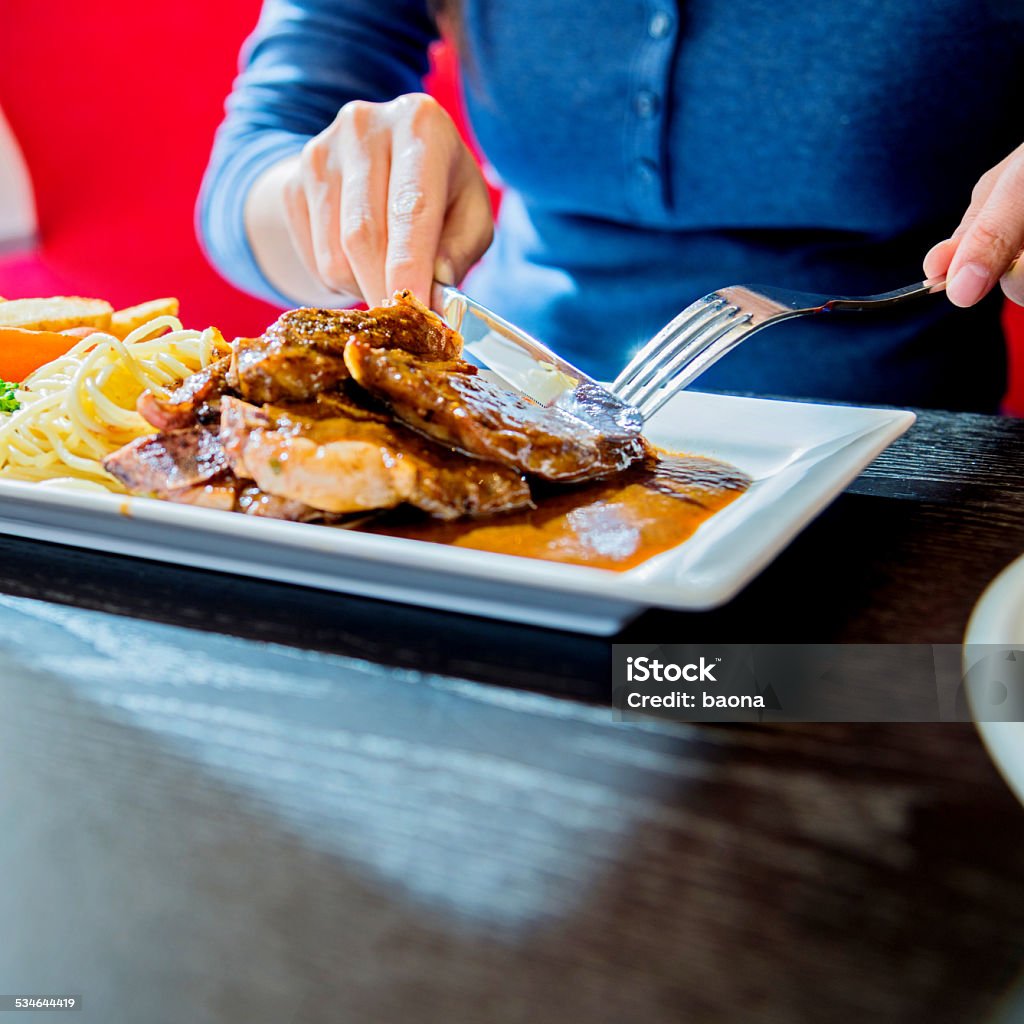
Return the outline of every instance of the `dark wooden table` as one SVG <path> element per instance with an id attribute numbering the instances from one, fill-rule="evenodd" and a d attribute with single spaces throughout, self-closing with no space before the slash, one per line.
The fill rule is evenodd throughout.
<path id="1" fill-rule="evenodd" d="M 969 725 L 705 727 L 615 725 L 607 707 L 609 642 L 277 586 L 3 538 L 0 545 L 0 992 L 80 993 L 85 1007 L 75 1022 L 575 1022 L 1002 1022 L 1022 1019 L 1013 992 L 1024 961 L 1024 817 Z M 1024 549 L 1024 422 L 928 413 L 730 606 L 706 615 L 647 614 L 621 638 L 649 642 L 959 642 L 971 607 L 990 579 Z"/>

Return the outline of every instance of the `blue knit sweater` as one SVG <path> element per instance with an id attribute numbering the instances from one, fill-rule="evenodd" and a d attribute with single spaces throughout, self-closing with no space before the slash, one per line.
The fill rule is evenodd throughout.
<path id="1" fill-rule="evenodd" d="M 885 290 L 918 280 L 923 253 L 956 225 L 978 177 L 1024 139 L 1024 4 L 1016 0 L 849 0 L 811 4 L 799 0 L 468 0 L 464 4 L 467 110 L 486 157 L 507 191 L 494 244 L 466 286 L 474 295 L 596 375 L 612 376 L 637 345 L 696 297 L 724 284 L 754 282 L 850 295 Z M 245 237 L 242 212 L 247 190 L 263 169 L 324 128 L 344 103 L 356 97 L 382 101 L 419 88 L 436 29 L 423 0 L 266 0 L 258 27 L 248 42 L 199 201 L 200 232 L 214 264 L 243 289 L 290 305 L 264 281 Z M 794 322 L 764 332 L 731 354 L 701 380 L 702 387 L 861 401 L 992 410 L 1006 385 L 998 296 L 967 312 L 939 297 L 905 313 Z"/>

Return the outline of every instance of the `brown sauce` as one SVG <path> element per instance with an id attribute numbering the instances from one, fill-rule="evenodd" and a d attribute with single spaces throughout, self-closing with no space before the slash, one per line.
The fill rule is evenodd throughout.
<path id="1" fill-rule="evenodd" d="M 684 542 L 707 519 L 741 495 L 751 484 L 750 478 L 732 466 L 702 457 L 660 452 L 658 457 L 606 480 L 594 481 L 573 487 L 534 486 L 535 509 L 449 522 L 412 517 L 404 513 L 393 514 L 363 528 L 369 532 L 418 539 L 487 551 L 623 571 Z"/>

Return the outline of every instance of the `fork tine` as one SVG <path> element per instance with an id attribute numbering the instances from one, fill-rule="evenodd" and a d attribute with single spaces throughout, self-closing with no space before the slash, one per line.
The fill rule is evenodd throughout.
<path id="1" fill-rule="evenodd" d="M 618 394 L 626 401 L 632 402 L 637 394 L 654 378 L 667 363 L 675 359 L 681 351 L 689 351 L 696 342 L 703 340 L 705 332 L 711 327 L 738 313 L 738 307 L 730 305 L 723 308 L 718 306 L 710 316 L 701 314 L 664 338 L 661 348 Z"/>
<path id="2" fill-rule="evenodd" d="M 670 359 L 663 363 L 658 372 L 635 396 L 633 404 L 647 416 L 654 398 L 658 399 L 658 407 L 663 404 L 662 397 L 658 393 L 665 386 L 677 379 L 681 379 L 680 388 L 691 379 L 685 376 L 687 370 L 695 365 L 707 361 L 701 357 L 712 355 L 711 363 L 716 360 L 713 349 L 735 328 L 746 326 L 751 317 L 749 313 L 737 317 L 735 312 L 726 314 L 724 310 L 720 315 L 702 330 L 700 336 Z"/>
<path id="3" fill-rule="evenodd" d="M 683 353 L 659 374 L 659 378 L 645 389 L 645 394 L 634 403 L 647 421 L 652 416 L 680 390 L 686 386 L 748 335 L 759 330 L 761 325 L 754 327 L 748 326 L 752 316 L 748 313 L 720 326 L 695 353 Z"/>
<path id="4" fill-rule="evenodd" d="M 637 408 L 682 367 L 688 365 L 694 360 L 723 333 L 730 328 L 738 309 L 733 305 L 719 311 L 694 329 L 683 332 L 666 346 L 649 371 L 637 378 L 638 383 L 628 389 L 628 396 L 621 396 Z"/>
<path id="5" fill-rule="evenodd" d="M 706 296 L 688 306 L 653 337 L 633 358 L 616 378 L 611 387 L 614 393 L 626 399 L 629 392 L 633 390 L 637 374 L 653 364 L 656 368 L 661 351 L 684 332 L 696 327 L 704 320 L 709 319 L 725 305 L 725 300 Z"/>

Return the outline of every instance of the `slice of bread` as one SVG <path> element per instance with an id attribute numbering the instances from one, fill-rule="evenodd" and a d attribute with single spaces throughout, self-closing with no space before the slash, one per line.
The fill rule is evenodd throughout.
<path id="1" fill-rule="evenodd" d="M 177 298 L 167 297 L 152 300 L 114 312 L 111 321 L 110 329 L 112 334 L 121 339 L 125 338 L 133 330 L 158 317 L 168 315 L 177 317 L 179 310 L 179 302 Z"/>
<path id="2" fill-rule="evenodd" d="M 56 296 L 48 298 L 14 299 L 0 303 L 0 327 L 16 327 L 32 330 L 60 331 L 70 328 L 87 326 L 102 330 L 109 330 L 114 307 L 102 300 L 89 298 Z"/>

